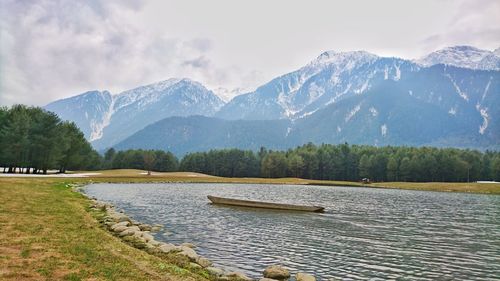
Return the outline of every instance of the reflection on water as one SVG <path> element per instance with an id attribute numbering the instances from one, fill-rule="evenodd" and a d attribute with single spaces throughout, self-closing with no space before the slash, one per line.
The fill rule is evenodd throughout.
<path id="1" fill-rule="evenodd" d="M 157 223 L 165 225 L 166 233 L 157 233 L 156 239 L 173 243 L 194 242 L 198 247 L 197 252 L 211 259 L 215 264 L 228 270 L 241 271 L 258 278 L 266 265 L 283 264 L 293 272 L 302 271 L 316 274 L 321 281 L 333 277 L 345 280 L 366 279 L 381 280 L 405 277 L 414 280 L 456 279 L 465 280 L 492 280 L 500 278 L 500 196 L 362 188 L 277 185 L 215 184 L 96 184 L 88 186 L 86 193 L 114 204 L 136 220 L 152 224 Z M 324 214 L 280 211 L 260 209 L 226 207 L 210 205 L 206 195 L 322 206 L 327 208 Z"/>

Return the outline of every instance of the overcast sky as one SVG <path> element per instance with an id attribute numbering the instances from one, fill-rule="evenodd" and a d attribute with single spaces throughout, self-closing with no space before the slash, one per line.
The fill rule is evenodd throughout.
<path id="1" fill-rule="evenodd" d="M 472 45 L 479 48 L 492 50 L 500 47 L 500 0 L 481 0 L 459 1 L 452 0 L 384 1 L 326 1 L 256 0 L 248 1 L 226 0 L 197 1 L 89 0 L 46 1 L 0 0 L 0 105 L 19 103 L 34 105 L 44 105 L 54 100 L 75 95 L 88 90 L 109 90 L 113 93 L 173 77 L 189 77 L 202 83 L 211 89 L 219 87 L 251 89 L 275 77 L 297 69 L 327 50 L 341 51 L 364 50 L 380 55 L 416 58 L 434 50 L 450 45 Z"/>

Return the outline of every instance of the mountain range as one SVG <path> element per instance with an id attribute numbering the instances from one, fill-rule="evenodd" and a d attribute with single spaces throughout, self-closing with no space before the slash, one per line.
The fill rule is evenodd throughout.
<path id="1" fill-rule="evenodd" d="M 137 148 L 165 149 L 181 155 L 187 152 L 230 147 L 257 149 L 262 146 L 274 149 L 283 149 L 309 142 L 320 143 L 337 143 L 344 142 L 377 145 L 424 145 L 500 149 L 500 50 L 489 51 L 467 46 L 455 46 L 436 51 L 418 60 L 409 60 L 392 57 L 381 57 L 364 51 L 323 53 L 300 69 L 278 77 L 250 92 L 228 99 L 227 91 L 217 89 L 216 94 L 197 82 L 187 79 L 172 79 L 140 87 L 114 95 L 106 91 L 92 91 L 48 104 L 45 108 L 56 113 L 63 119 L 74 121 L 98 150 L 114 147 L 118 149 Z M 223 100 L 217 95 L 224 94 Z"/>
<path id="2" fill-rule="evenodd" d="M 74 121 L 93 145 L 98 149 L 103 149 L 111 146 L 150 124 L 167 117 L 199 115 L 211 116 L 223 106 L 224 102 L 212 92 L 199 83 L 188 79 L 170 79 L 164 81 L 132 89 L 113 96 L 109 92 L 91 91 L 78 96 L 56 101 L 47 105 L 45 108 L 58 114 L 62 119 Z"/>

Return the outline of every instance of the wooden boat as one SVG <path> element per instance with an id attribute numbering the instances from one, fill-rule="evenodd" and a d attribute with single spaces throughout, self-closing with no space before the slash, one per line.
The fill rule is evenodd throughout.
<path id="1" fill-rule="evenodd" d="M 274 209 L 283 210 L 304 211 L 309 212 L 323 212 L 325 207 L 313 206 L 309 206 L 286 204 L 276 203 L 255 201 L 236 199 L 219 197 L 211 196 L 209 194 L 208 198 L 213 204 L 217 204 L 226 205 L 247 207 L 260 208 Z"/>

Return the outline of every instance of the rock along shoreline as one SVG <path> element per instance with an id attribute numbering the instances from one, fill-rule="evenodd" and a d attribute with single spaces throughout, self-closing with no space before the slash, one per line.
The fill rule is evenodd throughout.
<path id="1" fill-rule="evenodd" d="M 268 266 L 263 273 L 263 278 L 259 279 L 253 279 L 240 272 L 227 272 L 221 268 L 213 266 L 213 263 L 208 259 L 198 254 L 195 250 L 196 246 L 191 243 L 183 243 L 180 245 L 176 245 L 169 243 L 155 240 L 153 235 L 164 227 L 158 224 L 152 225 L 139 222 L 132 219 L 122 212 L 117 210 L 113 204 L 99 200 L 86 194 L 84 191 L 86 185 L 67 184 L 75 191 L 81 194 L 90 200 L 90 210 L 105 212 L 101 222 L 110 233 L 136 248 L 143 250 L 151 254 L 156 255 L 166 254 L 171 255 L 188 260 L 190 269 L 204 269 L 217 280 L 223 281 L 238 280 L 251 281 L 249 280 L 272 281 L 283 281 L 288 280 L 291 276 L 289 271 L 284 267 L 277 265 Z M 313 275 L 305 273 L 298 273 L 294 276 L 296 281 L 317 281 Z"/>

